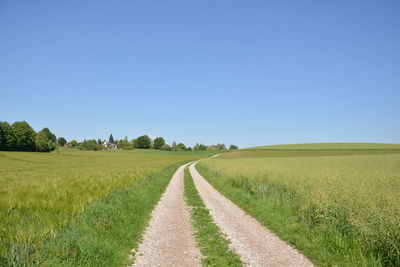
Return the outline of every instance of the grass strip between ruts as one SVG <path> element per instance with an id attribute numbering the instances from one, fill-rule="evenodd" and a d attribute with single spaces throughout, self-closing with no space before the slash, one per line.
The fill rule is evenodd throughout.
<path id="1" fill-rule="evenodd" d="M 202 261 L 203 266 L 243 266 L 239 256 L 229 248 L 229 242 L 223 235 L 216 224 L 214 222 L 209 212 L 198 193 L 192 178 L 187 168 L 186 167 L 184 174 L 184 188 L 186 200 L 191 209 L 190 214 L 191 214 L 192 224 L 195 229 L 195 237 L 203 256 Z"/>

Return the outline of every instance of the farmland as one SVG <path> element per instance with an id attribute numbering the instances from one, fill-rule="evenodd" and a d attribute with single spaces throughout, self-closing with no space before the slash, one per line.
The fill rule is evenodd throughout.
<path id="1" fill-rule="evenodd" d="M 56 153 L 0 152 L 0 265 L 41 263 L 40 262 L 54 263 L 51 255 L 60 260 L 64 252 L 69 266 L 79 263 L 86 265 L 102 264 L 115 258 L 115 262 L 107 262 L 114 265 L 126 261 L 127 249 L 132 247 L 139 239 L 140 234 L 148 220 L 151 211 L 161 194 L 173 172 L 179 164 L 210 155 L 213 152 L 172 152 L 135 150 L 131 151 L 119 151 L 87 152 L 69 149 Z M 63 239 L 71 239 L 93 234 L 94 227 L 106 229 L 103 237 L 107 238 L 111 230 L 115 235 L 120 223 L 112 225 L 110 220 L 101 221 L 102 215 L 113 215 L 115 220 L 125 219 L 123 212 L 131 212 L 130 208 L 136 208 L 138 213 L 127 216 L 136 226 L 124 225 L 133 231 L 131 239 L 126 240 L 126 247 L 111 246 L 108 251 L 99 229 L 95 231 L 98 236 L 89 240 L 90 246 L 77 248 L 66 251 L 52 251 L 48 249 L 57 245 L 61 248 L 69 247 Z M 102 242 L 105 252 L 114 254 L 101 257 L 101 250 L 94 253 L 84 251 Z M 129 199 L 136 203 L 122 204 Z M 98 262 L 91 261 L 90 257 L 97 260 L 107 260 Z M 125 231 L 120 239 L 127 239 Z M 113 212 L 109 213 L 111 203 Z M 63 262 L 56 262 L 59 266 Z M 81 231 L 82 226 L 85 230 Z"/>
<path id="2" fill-rule="evenodd" d="M 201 161 L 197 168 L 208 181 L 219 191 L 286 241 L 300 250 L 316 264 L 322 266 L 399 266 L 400 253 L 400 194 L 400 151 L 387 145 L 380 147 L 376 145 L 358 144 L 348 146 L 318 145 L 313 144 L 311 149 L 300 149 L 297 145 L 283 149 L 250 150 L 225 153 L 218 158 Z"/>
<path id="3" fill-rule="evenodd" d="M 219 157 L 201 160 L 196 168 L 216 189 L 285 241 L 297 249 L 318 266 L 399 266 L 400 228 L 400 149 L 384 145 L 380 147 L 376 144 L 351 145 L 347 148 L 336 144 L 312 144 L 310 149 L 300 148 L 296 145 L 270 149 L 249 149 L 222 153 Z M 149 150 L 81 151 L 74 149 L 62 149 L 52 153 L 12 152 L 0 152 L 0 265 L 95 266 L 125 266 L 130 264 L 131 249 L 138 249 L 144 231 L 150 220 L 151 213 L 178 167 L 184 163 L 213 155 L 216 151 L 190 152 L 173 152 Z M 192 218 L 197 228 L 196 239 L 208 260 L 240 263 L 239 259 L 227 249 L 223 239 L 218 246 L 214 239 L 221 237 L 195 190 L 193 182 L 186 171 L 185 185 L 186 199 L 193 207 Z M 218 250 L 206 251 L 204 247 L 217 246 Z"/>
<path id="4" fill-rule="evenodd" d="M 279 145 L 261 146 L 249 148 L 250 149 L 288 149 L 292 150 L 299 149 L 303 150 L 318 149 L 335 149 L 348 150 L 361 149 L 366 150 L 379 149 L 377 150 L 386 149 L 400 149 L 400 144 L 378 143 L 305 143 L 303 144 L 295 144 Z"/>

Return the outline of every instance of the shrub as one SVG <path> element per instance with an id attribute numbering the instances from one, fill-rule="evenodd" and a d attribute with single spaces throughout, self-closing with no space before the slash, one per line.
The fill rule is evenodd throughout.
<path id="1" fill-rule="evenodd" d="M 163 147 L 162 145 L 160 149 L 163 150 L 167 151 L 171 151 L 171 147 L 167 144 L 164 144 Z"/>

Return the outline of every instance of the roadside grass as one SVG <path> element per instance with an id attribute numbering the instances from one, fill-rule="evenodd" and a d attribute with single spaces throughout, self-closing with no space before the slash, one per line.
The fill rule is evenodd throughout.
<path id="1" fill-rule="evenodd" d="M 83 213 L 96 202 L 115 192 L 120 192 L 151 176 L 161 172 L 168 166 L 190 161 L 209 156 L 216 152 L 165 152 L 136 150 L 132 151 L 104 151 L 98 152 L 70 149 L 55 153 L 13 152 L 0 152 L 0 266 L 19 266 L 33 262 L 34 255 L 43 247 L 43 240 L 55 238 L 59 230 L 74 223 L 77 216 Z"/>
<path id="2" fill-rule="evenodd" d="M 195 229 L 195 237 L 203 256 L 202 261 L 202 266 L 243 266 L 239 256 L 229 248 L 229 242 L 223 235 L 216 224 L 214 223 L 208 210 L 205 206 L 196 188 L 193 180 L 187 168 L 184 170 L 184 187 L 186 200 L 191 209 L 190 213 L 192 219 L 192 223 Z"/>
<path id="3" fill-rule="evenodd" d="M 34 263 L 41 266 L 126 266 L 132 263 L 127 255 L 132 255 L 131 248 L 137 250 L 143 233 L 145 228 L 148 224 L 153 209 L 157 203 L 169 182 L 173 174 L 182 163 L 179 163 L 168 167 L 160 173 L 155 174 L 136 183 L 132 186 L 121 191 L 113 193 L 99 201 L 94 202 L 91 207 L 81 214 L 68 226 L 60 230 L 57 234 L 55 238 L 48 238 L 42 246 L 35 256 Z"/>
<path id="4" fill-rule="evenodd" d="M 200 173 L 219 191 L 286 241 L 301 251 L 318 266 L 400 266 L 400 185 L 400 154 L 385 155 L 302 157 L 215 159 L 203 160 L 196 166 Z"/>

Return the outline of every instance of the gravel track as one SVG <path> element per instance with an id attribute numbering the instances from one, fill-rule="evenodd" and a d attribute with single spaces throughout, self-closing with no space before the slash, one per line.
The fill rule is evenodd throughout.
<path id="1" fill-rule="evenodd" d="M 131 266 L 201 266 L 201 255 L 196 245 L 193 235 L 193 230 L 190 221 L 190 216 L 189 211 L 184 199 L 184 195 L 183 178 L 184 170 L 188 164 L 185 164 L 178 169 L 173 176 L 165 192 L 152 213 L 152 217 L 148 226 L 145 231 L 144 238 L 136 254 L 135 263 Z"/>
<path id="2" fill-rule="evenodd" d="M 197 189 L 206 206 L 209 210 L 214 221 L 231 242 L 230 247 L 240 256 L 242 261 L 248 266 L 313 266 L 313 264 L 295 249 L 291 247 L 271 232 L 264 227 L 256 220 L 247 214 L 232 202 L 217 191 L 199 174 L 195 168 L 196 163 L 189 166 L 189 169 Z"/>

